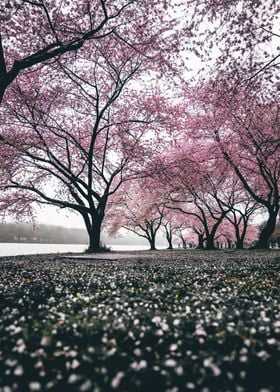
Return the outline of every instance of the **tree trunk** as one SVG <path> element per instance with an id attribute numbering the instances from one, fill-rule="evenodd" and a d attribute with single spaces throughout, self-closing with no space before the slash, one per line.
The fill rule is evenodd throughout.
<path id="1" fill-rule="evenodd" d="M 240 239 L 237 239 L 235 243 L 236 245 L 236 249 L 237 249 L 241 250 L 239 249 L 244 249 L 244 245 L 243 240 L 239 238 Z"/>
<path id="2" fill-rule="evenodd" d="M 167 249 L 171 250 L 173 249 L 172 240 L 172 234 L 170 224 L 168 228 L 168 224 L 167 223 L 165 226 L 164 224 L 166 236 L 166 239 L 168 243 L 168 247 Z"/>
<path id="3" fill-rule="evenodd" d="M 185 251 L 187 247 L 186 245 L 186 241 L 181 233 L 180 238 L 182 242 L 182 246 Z"/>
<path id="4" fill-rule="evenodd" d="M 209 235 L 208 237 L 207 235 L 206 242 L 206 248 L 204 249 L 209 250 L 214 250 L 216 249 L 214 241 L 214 235 Z"/>
<path id="5" fill-rule="evenodd" d="M 171 250 L 173 249 L 172 240 L 171 236 L 166 236 L 166 238 L 168 242 L 168 248 L 166 249 Z"/>
<path id="6" fill-rule="evenodd" d="M 245 224 L 244 222 L 244 227 L 242 235 L 240 235 L 240 232 L 238 224 L 236 224 L 234 225 L 235 231 L 235 239 L 236 237 L 235 243 L 236 249 L 243 249 L 244 247 L 244 241 L 246 230 Z"/>
<path id="7" fill-rule="evenodd" d="M 204 249 L 203 238 L 203 234 L 198 234 L 198 244 L 197 249 Z"/>
<path id="8" fill-rule="evenodd" d="M 269 217 L 267 222 L 265 226 L 261 232 L 259 238 L 257 242 L 252 248 L 253 249 L 268 249 L 269 247 L 269 239 L 273 232 L 274 232 L 276 225 L 277 217 L 279 209 L 279 207 L 274 210 L 271 209 L 269 212 Z"/>
<path id="9" fill-rule="evenodd" d="M 237 222 L 234 226 L 235 230 L 235 235 L 236 239 L 235 243 L 236 249 L 244 249 L 244 242 L 247 229 L 248 225 L 248 218 L 247 220 L 244 216 L 243 219 L 243 229 L 241 234 Z"/>
<path id="10" fill-rule="evenodd" d="M 155 243 L 155 237 L 153 236 L 148 239 L 149 241 L 150 246 L 150 250 L 156 250 Z"/>
<path id="11" fill-rule="evenodd" d="M 99 219 L 94 219 L 93 223 L 90 229 L 89 231 L 88 229 L 89 239 L 89 245 L 86 251 L 86 253 L 91 253 L 104 251 L 104 249 L 102 248 L 100 239 L 101 235 L 101 227 L 102 221 L 99 217 Z"/>

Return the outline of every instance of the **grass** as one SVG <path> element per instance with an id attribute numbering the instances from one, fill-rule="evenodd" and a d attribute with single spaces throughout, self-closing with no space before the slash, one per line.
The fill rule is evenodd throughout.
<path id="1" fill-rule="evenodd" d="M 129 391 L 238 391 L 280 391 L 280 308 L 279 299 L 280 273 L 279 252 L 236 252 L 160 251 L 151 253 L 139 252 L 139 257 L 129 260 L 84 263 L 64 261 L 53 256 L 27 256 L 0 259 L 0 392 L 19 391 L 108 391 L 112 390 Z"/>

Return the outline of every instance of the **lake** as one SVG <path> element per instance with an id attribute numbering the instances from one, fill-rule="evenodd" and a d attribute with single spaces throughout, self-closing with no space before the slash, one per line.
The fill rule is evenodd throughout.
<path id="1" fill-rule="evenodd" d="M 79 253 L 83 252 L 87 248 L 87 244 L 53 244 L 31 243 L 0 243 L 0 256 L 14 256 L 32 254 L 62 253 L 74 252 Z M 144 250 L 148 250 L 150 246 L 146 245 L 112 245 L 108 244 L 112 251 L 121 251 Z M 158 246 L 158 249 L 162 249 L 167 248 L 167 246 Z"/>

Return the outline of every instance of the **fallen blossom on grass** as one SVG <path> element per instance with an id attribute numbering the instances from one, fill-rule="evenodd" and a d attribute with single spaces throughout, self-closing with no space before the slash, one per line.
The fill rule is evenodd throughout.
<path id="1" fill-rule="evenodd" d="M 30 256 L 14 258 L 3 258 L 0 262 L 0 333 L 1 337 L 0 358 L 0 392 L 9 391 L 47 390 L 54 391 L 101 391 L 106 390 L 135 391 L 148 391 L 154 386 L 161 391 L 184 390 L 219 391 L 280 390 L 279 372 L 280 342 L 280 306 L 279 301 L 280 273 L 279 252 L 214 252 L 182 251 L 162 252 L 144 252 L 129 260 L 81 263 L 61 260 L 53 256 Z"/>

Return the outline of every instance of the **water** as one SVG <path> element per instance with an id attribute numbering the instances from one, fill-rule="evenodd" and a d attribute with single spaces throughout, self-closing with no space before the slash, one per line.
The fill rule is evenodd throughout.
<path id="1" fill-rule="evenodd" d="M 56 244 L 22 243 L 0 243 L 0 256 L 13 256 L 33 254 L 61 253 L 69 253 L 67 252 L 79 253 L 84 252 L 87 247 L 87 244 Z M 150 246 L 146 245 L 112 245 L 108 244 L 112 251 L 121 251 L 144 250 L 148 250 Z M 158 246 L 158 249 L 163 249 L 168 246 Z"/>
<path id="2" fill-rule="evenodd" d="M 12 256 L 34 254 L 59 253 L 76 252 L 82 252 L 86 249 L 87 245 L 77 244 L 52 244 L 30 243 L 0 243 L 0 256 Z"/>

